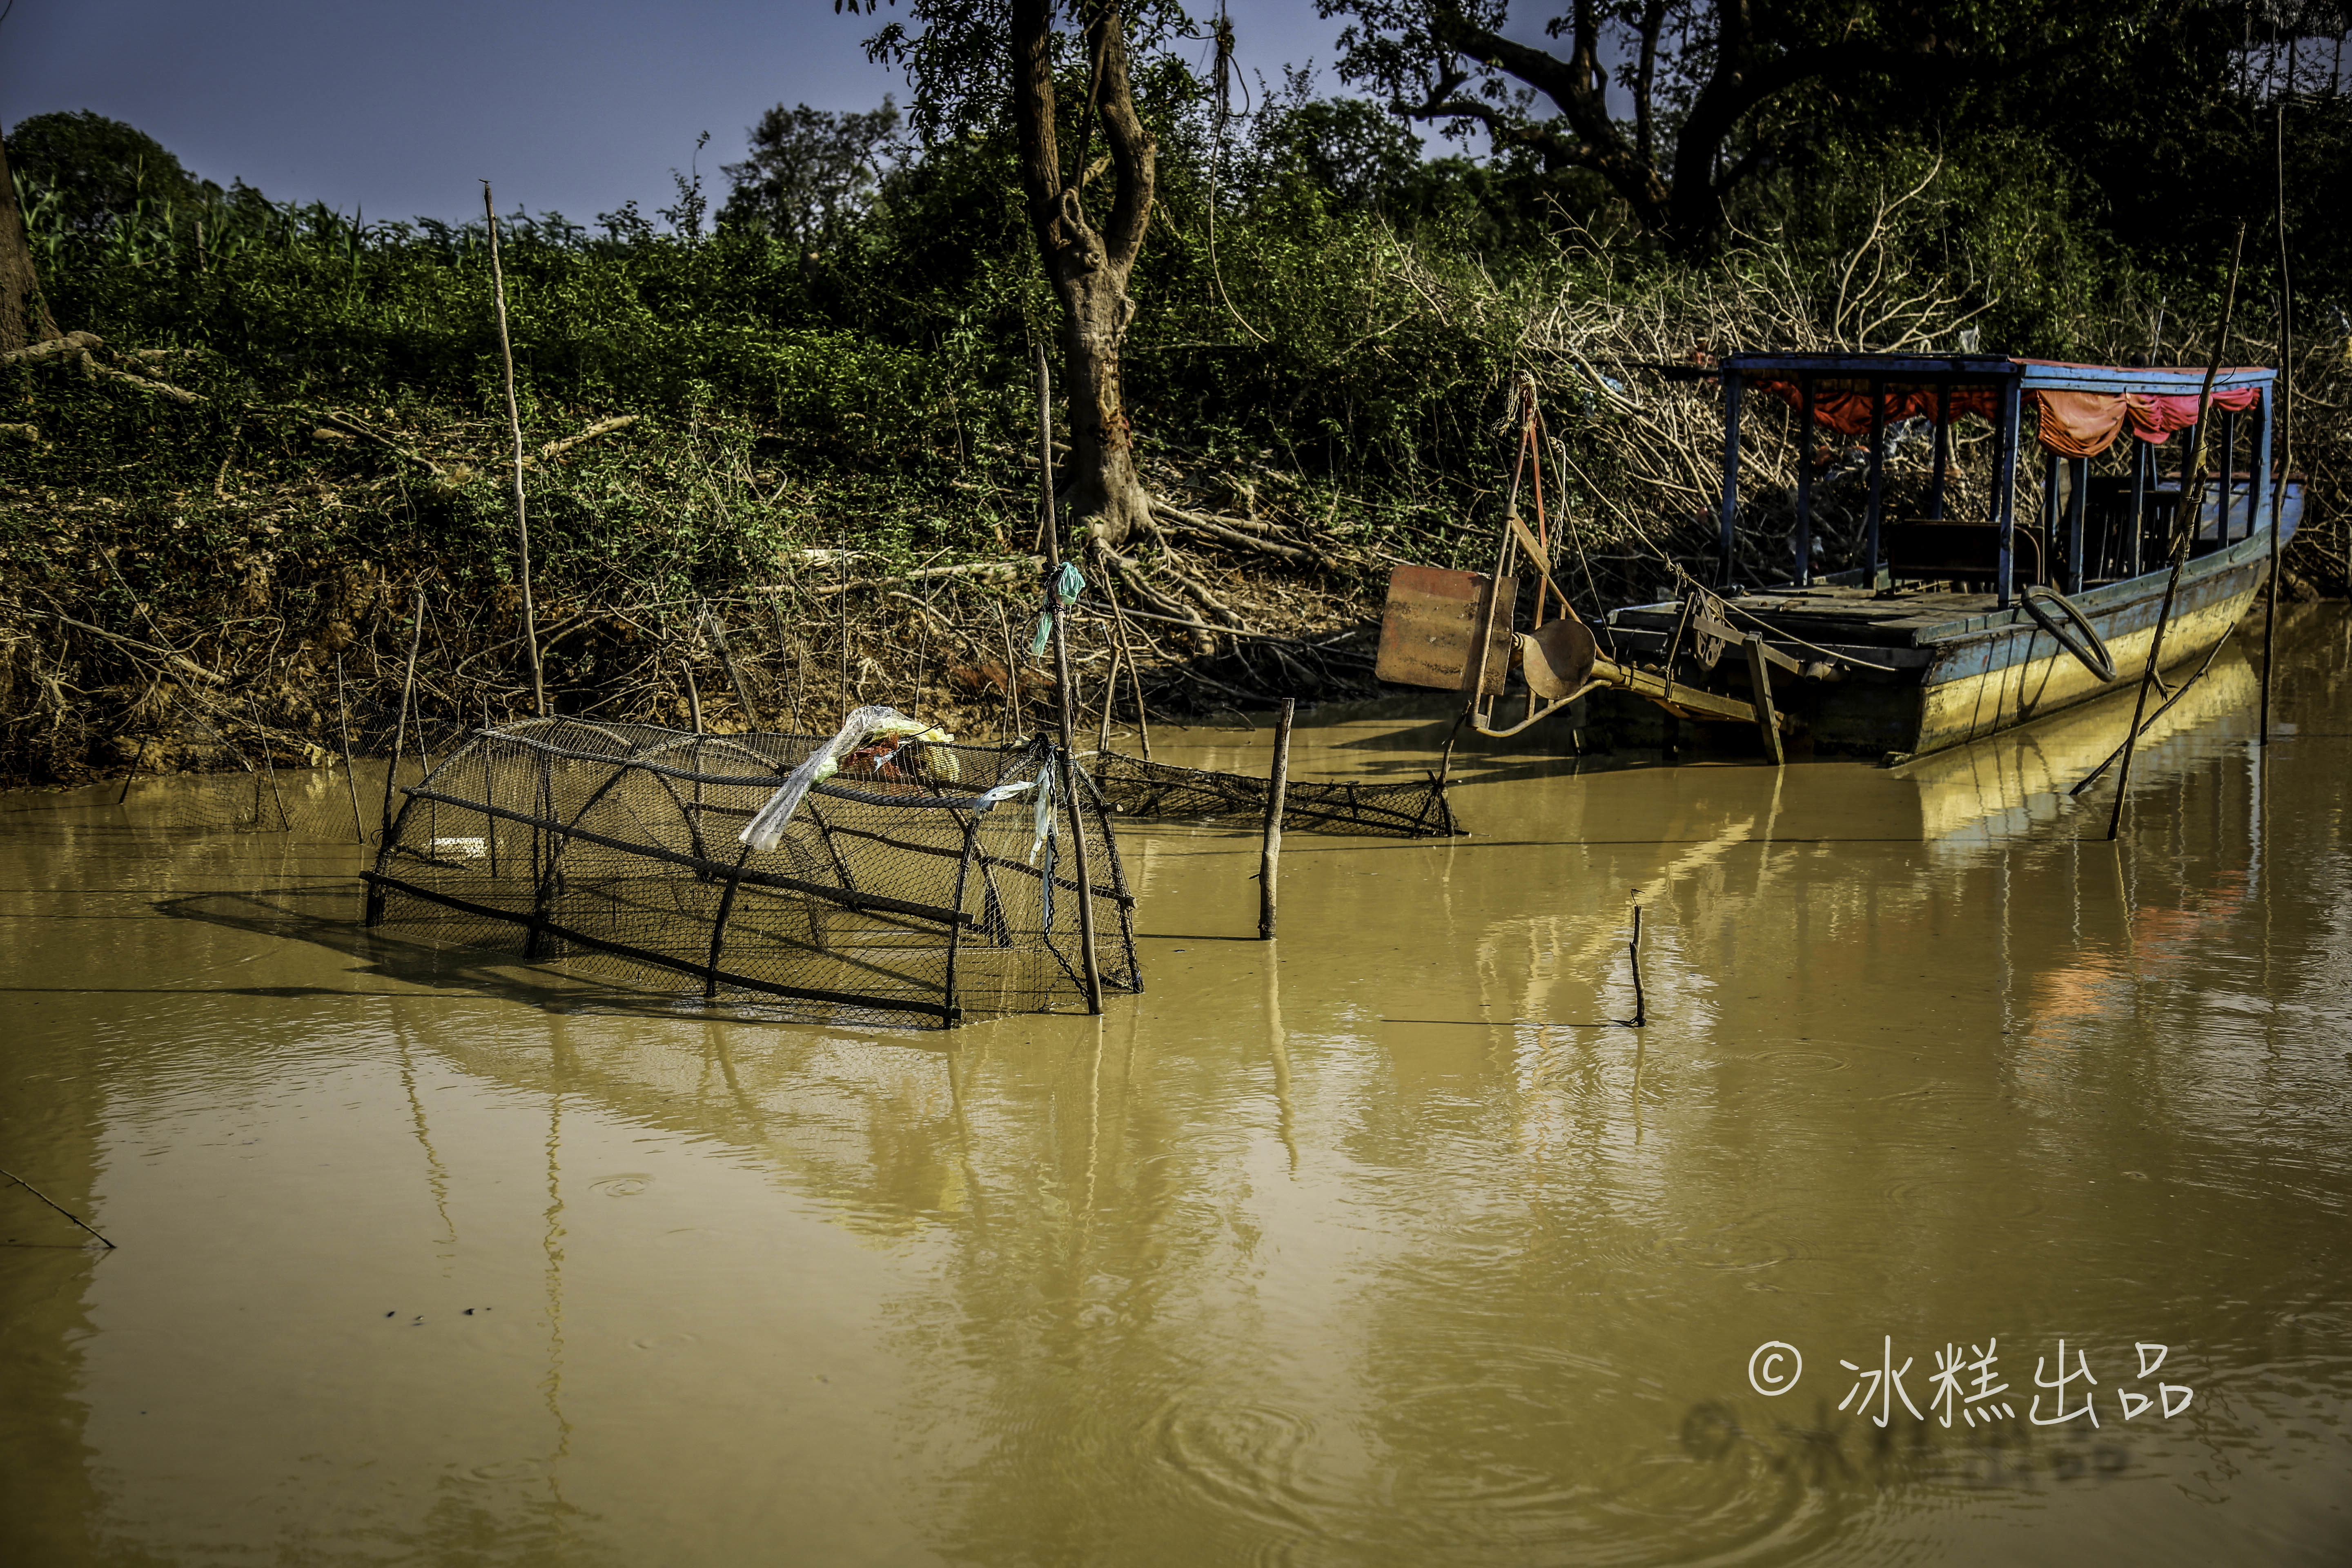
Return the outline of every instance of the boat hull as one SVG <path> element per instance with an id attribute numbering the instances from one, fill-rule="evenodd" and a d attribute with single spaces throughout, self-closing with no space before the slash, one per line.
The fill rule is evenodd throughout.
<path id="1" fill-rule="evenodd" d="M 1775 679 L 1773 697 L 1815 749 L 1875 756 L 1939 752 L 2131 686 L 2142 676 L 2154 645 L 2169 571 L 2159 570 L 2073 595 L 2073 602 L 2097 632 L 2115 663 L 2115 679 L 2103 682 L 2022 608 L 1964 610 L 1874 643 L 1853 640 L 1852 606 L 1874 602 L 1866 589 L 1803 605 L 1759 605 L 1766 638 L 1799 662 L 1830 656 L 1843 666 L 1839 679 Z M 2161 659 L 2167 668 L 2201 659 L 2243 618 L 2269 570 L 2268 539 L 2261 532 L 2186 563 L 2165 633 Z M 1667 647 L 1678 607 L 1671 602 L 1621 613 L 1610 627 L 1625 657 L 1657 660 Z M 1636 743 L 1663 730 L 1658 710 L 1628 691 L 1595 693 L 1591 715 L 1604 730 Z M 1712 742 L 1744 748 L 1750 739 L 1744 727 L 1700 722 Z M 1746 685 L 1747 672 L 1727 662 L 1723 674 L 1737 692 Z"/>
<path id="2" fill-rule="evenodd" d="M 2083 702 L 2140 679 L 2153 649 L 2168 573 L 2155 573 L 2083 595 L 2076 601 L 2105 644 L 2116 668 L 2114 681 L 2102 681 L 2029 616 L 1929 645 L 1933 656 L 1917 686 L 1916 721 L 1908 744 L 1893 748 L 1924 754 L 1967 742 Z M 2201 658 L 2243 618 L 2268 570 L 2266 541 L 2259 539 L 2192 562 L 2184 572 L 2165 631 L 2161 658 L 2165 668 Z M 1822 739 L 1835 742 L 1834 698 L 1822 704 Z"/>

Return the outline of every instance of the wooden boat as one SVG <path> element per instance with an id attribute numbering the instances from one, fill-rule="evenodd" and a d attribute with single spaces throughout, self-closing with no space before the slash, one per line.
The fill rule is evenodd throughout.
<path id="1" fill-rule="evenodd" d="M 1567 617 L 1540 624 L 1550 577 L 1541 544 L 1514 514 L 1493 572 L 1483 576 L 1402 567 L 1393 575 L 1382 645 L 1382 678 L 1471 692 L 1467 721 L 1485 734 L 1511 734 L 1581 696 L 1603 704 L 1640 699 L 1701 725 L 1753 725 L 1772 755 L 1799 735 L 1825 749 L 1901 755 L 1933 752 L 2036 718 L 2135 680 L 2145 668 L 2163 609 L 2187 476 L 2162 471 L 2169 436 L 2197 424 L 2202 369 L 2074 365 L 1988 355 L 1727 354 L 1706 374 L 1723 386 L 1724 437 L 1717 561 L 1668 564 L 1680 588 L 1659 602 L 1615 607 L 1591 626 Z M 2219 372 L 2205 420 L 2224 477 L 2206 481 L 2161 645 L 2166 668 L 2202 658 L 2242 618 L 2301 514 L 2302 481 L 2274 473 L 2271 449 L 2275 372 L 2255 366 Z M 1813 442 L 1800 461 L 1785 570 L 1764 569 L 1769 585 L 1742 583 L 1742 533 L 1757 525 L 1740 489 L 1744 405 L 1759 392 L 1791 405 L 1800 430 L 1863 441 L 1858 471 L 1864 497 L 1856 558 L 1832 571 L 1815 534 Z M 1990 421 L 1994 437 L 1990 502 L 1978 519 L 1946 516 L 1952 427 L 1963 416 Z M 1915 420 L 1931 434 L 1924 501 L 1914 516 L 1886 514 L 1888 435 Z M 2043 462 L 2037 516 L 2020 520 L 2017 471 L 2030 410 Z M 1519 563 L 1534 566 L 1538 623 L 1530 634 L 1512 636 Z M 1529 688 L 1527 719 L 1497 729 L 1494 713 L 1510 669 Z M 2130 442 L 2121 473 L 2094 474 L 2094 461 L 2121 439 Z"/>

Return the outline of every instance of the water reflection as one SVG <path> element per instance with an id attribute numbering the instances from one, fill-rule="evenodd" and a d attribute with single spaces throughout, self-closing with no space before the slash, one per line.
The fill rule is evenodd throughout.
<path id="1" fill-rule="evenodd" d="M 1457 757 L 1465 841 L 1290 841 L 1281 942 L 1255 943 L 1248 837 L 1156 829 L 1130 841 L 1150 989 L 1102 1017 L 1008 1018 L 945 1036 L 782 1027 L 684 997 L 621 993 L 358 929 L 348 847 L 163 834 L 99 802 L 8 816 L 5 1133 L 126 1247 L 105 1264 L 67 1248 L 7 1259 L 12 1383 L 3 1530 L 55 1563 L 190 1556 L 510 1562 L 818 1560 L 1913 1561 L 2006 1551 L 2029 1521 L 2042 1553 L 2202 1562 L 2254 1535 L 2286 1556 L 2343 1542 L 2327 1431 L 2345 1415 L 2342 1121 L 2351 880 L 2341 859 L 2348 624 L 2330 614 L 2297 627 L 2269 757 L 2250 745 L 2252 670 L 2233 652 L 2148 737 L 2123 845 L 2105 844 L 2105 795 L 2064 793 L 2119 737 L 2116 703 L 1895 773 L 1845 764 L 1596 769 L 1538 755 Z M 2063 1336 L 2099 1372 L 2100 1426 L 1872 1422 L 1839 1362 L 1913 1363 L 1905 1393 L 1925 1412 L 1934 1355 L 1990 1340 L 2021 1393 Z M 1304 774 L 1415 758 L 1370 721 L 1302 731 Z M 2175 1418 L 2121 1415 L 2136 1342 L 2163 1342 L 2193 1401 Z M 1802 1349 L 1800 1387 L 1767 1399 L 1745 1370 L 1765 1340 Z M 1250 766 L 1263 738 L 1196 736 L 1192 760 Z M 1638 900 L 1649 1026 L 1634 1029 L 1626 941 Z"/>

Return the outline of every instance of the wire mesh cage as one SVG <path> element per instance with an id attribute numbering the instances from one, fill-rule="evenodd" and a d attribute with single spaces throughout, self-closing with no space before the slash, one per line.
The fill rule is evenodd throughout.
<path id="1" fill-rule="evenodd" d="M 952 1026 L 970 1014 L 1046 1011 L 1085 998 L 1080 897 L 1091 901 L 1104 990 L 1140 991 L 1129 896 L 1099 795 L 1082 781 L 1076 801 L 1058 787 L 1060 752 L 1044 738 L 1008 749 L 890 737 L 841 755 L 837 772 L 807 790 L 767 849 L 744 841 L 788 777 L 839 738 L 779 733 L 713 735 L 552 717 L 483 730 L 446 757 L 407 796 L 369 875 L 367 921 L 655 984 L 690 976 L 706 998 L 755 998 L 812 1021 Z M 1075 835 L 1083 833 L 1091 887 L 1077 883 Z"/>
<path id="2" fill-rule="evenodd" d="M 1259 824 L 1266 815 L 1270 780 L 1248 775 L 1183 767 L 1104 751 L 1096 753 L 1089 765 L 1096 786 L 1114 814 L 1139 818 Z M 1420 778 L 1388 782 L 1360 781 L 1318 782 L 1291 778 L 1286 782 L 1282 826 L 1285 831 L 1402 837 L 1451 837 L 1461 834 L 1438 778 L 1425 774 Z"/>

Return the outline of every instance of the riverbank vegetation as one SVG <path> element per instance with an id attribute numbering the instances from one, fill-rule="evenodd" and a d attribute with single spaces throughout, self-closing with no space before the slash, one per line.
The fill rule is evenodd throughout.
<path id="1" fill-rule="evenodd" d="M 1170 50 L 1138 47 L 1134 99 L 1157 151 L 1151 233 L 1136 255 L 1121 364 L 1127 424 L 1152 514 L 1087 565 L 1127 608 L 1148 702 L 1187 711 L 1367 691 L 1380 584 L 1396 561 L 1473 564 L 1492 542 L 1510 387 L 1533 375 L 1552 439 L 1544 487 L 1593 605 L 1655 586 L 1710 549 L 1715 399 L 1675 373 L 1733 347 L 1983 348 L 2051 358 L 2202 362 L 2239 222 L 2249 255 L 2230 361 L 2278 363 L 2281 322 L 2273 196 L 2283 170 L 2298 324 L 2295 459 L 2317 488 L 2294 572 L 2323 588 L 2343 582 L 2352 223 L 2336 202 L 2352 123 L 2316 23 L 2295 84 L 2231 31 L 2234 8 L 2186 9 L 2163 28 L 2007 38 L 1995 72 L 1957 57 L 1929 91 L 1901 72 L 1803 83 L 1732 128 L 1716 226 L 1659 226 L 1602 173 L 1496 119 L 1475 142 L 1425 144 L 1390 110 L 1299 74 L 1247 103 Z M 980 111 L 906 129 L 894 107 L 860 117 L 779 109 L 720 191 L 684 175 L 667 208 L 501 222 L 549 690 L 563 712 L 831 729 L 844 702 L 885 700 L 987 728 L 1049 687 L 1024 658 L 1039 548 L 1032 346 L 1062 328 L 1021 192 L 1015 126 Z M 0 778 L 60 782 L 176 761 L 194 714 L 293 756 L 336 746 L 339 671 L 361 750 L 386 744 L 423 589 L 425 716 L 436 733 L 524 710 L 510 458 L 484 226 L 371 221 L 204 184 L 138 133 L 94 117 L 41 116 L 7 132 L 28 250 L 53 326 L 0 368 Z M 1396 11 L 1363 6 L 1353 71 L 1360 87 L 1402 92 Z M 1696 98 L 1664 90 L 1639 133 L 1662 164 Z M 1083 41 L 1064 40 L 1053 83 L 1066 125 L 1089 98 Z M 1110 642 L 1087 629 L 1078 695 L 1100 703 Z"/>

